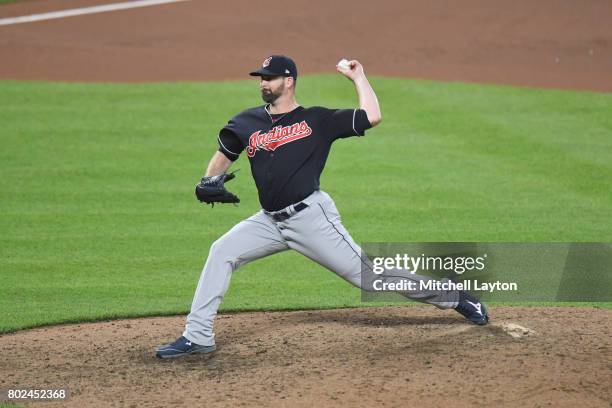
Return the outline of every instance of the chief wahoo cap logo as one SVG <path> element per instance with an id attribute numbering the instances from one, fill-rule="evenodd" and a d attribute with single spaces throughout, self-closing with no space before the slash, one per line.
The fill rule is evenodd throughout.
<path id="1" fill-rule="evenodd" d="M 267 58 L 263 61 L 262 66 L 264 68 L 268 66 L 269 66 L 270 62 L 272 58 L 273 57 L 269 57 Z"/>

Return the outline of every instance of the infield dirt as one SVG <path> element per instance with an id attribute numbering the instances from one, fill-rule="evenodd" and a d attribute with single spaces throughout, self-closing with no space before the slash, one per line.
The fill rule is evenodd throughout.
<path id="1" fill-rule="evenodd" d="M 0 336 L 0 387 L 69 388 L 71 399 L 42 406 L 94 407 L 237 406 L 375 406 L 464 407 L 501 406 L 610 407 L 612 403 L 612 311 L 592 308 L 492 308 L 493 324 L 482 328 L 468 324 L 453 311 L 442 312 L 422 306 L 295 312 L 223 314 L 217 318 L 218 351 L 211 356 L 193 356 L 175 361 L 161 361 L 154 358 L 154 347 L 180 336 L 185 316 L 141 319 L 41 328 Z M 445 1 L 324 2 L 300 0 L 285 8 L 272 1 L 222 3 L 197 1 L 35 23 L 0 27 L 0 79 L 34 79 L 84 81 L 156 81 L 242 79 L 270 53 L 283 52 L 294 56 L 302 73 L 332 72 L 336 61 L 344 57 L 361 59 L 369 74 L 604 91 L 612 91 L 612 3 L 608 1 L 502 1 L 472 0 L 460 3 Z M 103 3 L 108 1 L 38 0 L 0 6 L 0 18 Z M 520 324 L 535 333 L 514 339 L 502 329 L 504 323 Z"/>
<path id="2" fill-rule="evenodd" d="M 0 27 L 0 78 L 84 81 L 155 81 L 243 79 L 270 53 L 287 53 L 295 59 L 302 74 L 327 72 L 334 73 L 334 64 L 342 58 L 354 58 L 361 61 L 369 74 L 454 81 L 467 81 L 603 91 L 612 91 L 612 1 L 507 0 L 421 1 L 384 0 L 372 2 L 305 0 L 292 1 L 290 6 L 279 6 L 278 2 L 237 0 L 230 3 L 195 1 Z M 110 2 L 103 0 L 36 0 L 0 6 L 0 18 Z"/>
<path id="3" fill-rule="evenodd" d="M 180 335 L 184 317 L 153 318 L 40 328 L 0 337 L 2 389 L 17 384 L 23 387 L 65 387 L 71 391 L 70 399 L 58 403 L 44 403 L 43 406 L 90 407 L 241 406 L 462 407 L 537 407 L 609 407 L 611 402 L 612 311 L 592 308 L 494 308 L 492 325 L 481 327 L 466 323 L 458 313 L 421 306 L 313 311 L 228 314 L 219 316 L 217 323 L 217 352 L 211 355 L 194 355 L 178 360 L 164 361 L 154 358 L 154 348 Z M 535 333 L 517 339 L 504 332 L 502 325 L 510 322 L 532 329 Z"/>

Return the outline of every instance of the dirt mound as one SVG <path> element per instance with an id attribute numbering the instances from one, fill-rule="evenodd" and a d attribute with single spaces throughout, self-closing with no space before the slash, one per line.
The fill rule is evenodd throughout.
<path id="1" fill-rule="evenodd" d="M 493 324 L 483 327 L 467 324 L 455 311 L 439 311 L 430 307 L 396 307 L 316 311 L 230 314 L 220 315 L 217 322 L 217 352 L 212 355 L 196 355 L 174 361 L 164 361 L 154 358 L 154 347 L 179 336 L 185 317 L 153 318 L 42 328 L 1 336 L 0 387 L 68 388 L 71 394 L 69 399 L 60 403 L 43 403 L 48 407 L 56 406 L 79 407 L 118 406 L 124 407 L 207 406 L 398 406 L 443 407 L 506 406 L 609 407 L 612 400 L 610 360 L 612 356 L 611 339 L 612 311 L 588 308 L 492 308 Z M 529 329 L 529 334 L 515 338 L 507 332 L 508 325 Z"/>
<path id="2" fill-rule="evenodd" d="M 562 2 L 555 0 L 516 0 L 472 0 L 465 2 L 446 0 L 432 2 L 393 0 L 366 2 L 299 0 L 292 2 L 290 7 L 279 7 L 278 2 L 238 0 L 230 3 L 194 1 L 0 27 L 0 78 L 96 81 L 156 81 L 242 79 L 269 54 L 281 52 L 294 57 L 302 73 L 334 72 L 334 64 L 342 57 L 361 59 L 369 74 L 405 77 L 612 91 L 612 1 Z M 35 0 L 0 6 L 0 18 L 109 2 L 102 0 Z"/>

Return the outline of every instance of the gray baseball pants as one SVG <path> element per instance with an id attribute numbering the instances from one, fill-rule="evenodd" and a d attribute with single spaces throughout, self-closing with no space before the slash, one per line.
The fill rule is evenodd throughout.
<path id="1" fill-rule="evenodd" d="M 331 197 L 319 189 L 302 201 L 309 206 L 298 213 L 290 206 L 283 210 L 293 215 L 284 221 L 278 222 L 268 213 L 262 210 L 238 224 L 212 244 L 207 261 L 201 274 L 183 335 L 189 340 L 197 344 L 209 346 L 215 344 L 213 328 L 213 323 L 220 304 L 229 286 L 232 271 L 247 263 L 286 250 L 293 249 L 330 270 L 357 287 L 362 287 L 361 271 L 364 266 L 369 268 L 367 256 L 362 256 L 361 250 L 342 225 L 339 213 Z M 401 292 L 404 296 L 445 309 L 457 307 L 459 295 L 457 291 L 433 292 L 411 291 Z M 388 282 L 400 279 L 409 279 L 415 281 L 431 280 L 431 277 L 413 274 L 404 270 L 388 270 L 381 275 Z"/>

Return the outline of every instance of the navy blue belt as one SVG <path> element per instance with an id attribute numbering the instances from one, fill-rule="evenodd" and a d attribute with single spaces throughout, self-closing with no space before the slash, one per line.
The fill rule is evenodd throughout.
<path id="1" fill-rule="evenodd" d="M 273 213 L 269 213 L 269 214 L 275 221 L 280 222 L 281 222 L 286 220 L 296 213 L 308 208 L 308 204 L 303 203 L 305 202 L 301 202 L 293 206 L 293 208 L 294 212 L 290 213 L 289 211 L 284 211 Z"/>

